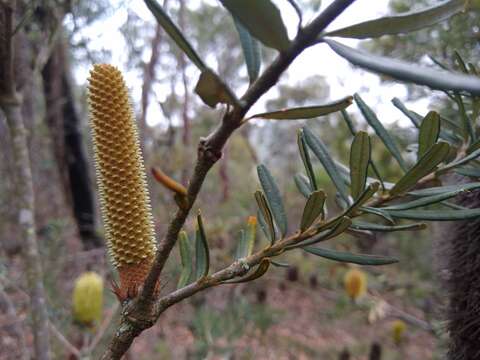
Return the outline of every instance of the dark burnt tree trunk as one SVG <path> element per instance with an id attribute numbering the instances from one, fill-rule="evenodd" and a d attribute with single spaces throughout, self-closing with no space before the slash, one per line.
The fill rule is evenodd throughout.
<path id="1" fill-rule="evenodd" d="M 46 120 L 50 130 L 54 146 L 54 151 L 68 204 L 71 206 L 84 249 L 89 249 L 102 246 L 103 243 L 95 230 L 95 207 L 85 152 L 83 146 L 83 138 L 80 129 L 80 118 L 75 106 L 75 99 L 70 81 L 70 71 L 66 57 L 65 47 L 63 41 L 59 40 L 43 70 L 42 74 L 46 106 Z"/>
<path id="2" fill-rule="evenodd" d="M 448 317 L 448 330 L 450 337 L 448 360 L 469 360 L 480 359 L 480 219 L 452 222 L 446 233 L 445 261 L 447 269 L 446 284 L 449 292 Z M 471 208 L 480 208 L 480 191 L 476 190 L 462 195 L 458 203 L 463 206 Z"/>

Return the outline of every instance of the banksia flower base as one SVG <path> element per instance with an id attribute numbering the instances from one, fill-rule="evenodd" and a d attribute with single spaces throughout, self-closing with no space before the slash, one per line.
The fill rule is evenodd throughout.
<path id="1" fill-rule="evenodd" d="M 145 177 L 145 171 L 139 143 L 137 128 L 125 83 L 119 70 L 109 64 L 94 65 L 89 81 L 89 100 L 97 179 L 107 242 L 112 260 L 119 273 L 120 283 L 114 290 L 121 301 L 136 295 L 145 278 L 154 259 L 156 248 L 155 237 L 148 190 Z"/>

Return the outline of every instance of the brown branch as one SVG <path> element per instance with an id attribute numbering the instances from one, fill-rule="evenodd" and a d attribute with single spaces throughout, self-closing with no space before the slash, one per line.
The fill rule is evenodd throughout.
<path id="1" fill-rule="evenodd" d="M 19 61 L 14 62 L 12 27 L 15 1 L 0 1 L 0 97 L 0 107 L 5 115 L 12 140 L 12 150 L 15 161 L 14 168 L 18 193 L 17 204 L 19 211 L 19 225 L 21 230 L 23 242 L 22 248 L 30 299 L 30 311 L 32 315 L 32 330 L 34 337 L 35 358 L 41 360 L 50 359 L 50 351 L 47 308 L 42 276 L 42 268 L 36 234 L 34 194 L 30 159 L 28 148 L 26 132 L 21 111 L 21 98 L 16 92 L 13 63 L 19 63 Z"/>
<path id="2" fill-rule="evenodd" d="M 276 59 L 252 85 L 241 99 L 241 104 L 225 114 L 220 125 L 206 138 L 201 140 L 198 148 L 197 161 L 188 189 L 188 206 L 182 209 L 178 209 L 168 228 L 167 233 L 160 243 L 155 260 L 144 284 L 144 288 L 139 298 L 126 305 L 123 310 L 121 323 L 102 359 L 120 359 L 130 347 L 135 337 L 147 328 L 152 327 L 162 310 L 174 304 L 171 300 L 190 296 L 225 279 L 240 275 L 246 271 L 242 263 L 236 262 L 229 267 L 203 280 L 188 286 L 173 293 L 178 295 L 171 297 L 153 310 L 155 287 L 171 251 L 202 186 L 206 176 L 213 165 L 220 159 L 224 145 L 233 132 L 241 125 L 241 121 L 246 113 L 255 102 L 273 86 L 277 83 L 281 75 L 289 66 L 299 54 L 314 43 L 317 36 L 322 31 L 355 0 L 336 0 L 310 24 L 300 30 L 296 38 L 285 52 L 280 53 Z M 263 257 L 268 256 L 269 252 L 259 252 L 251 260 L 253 265 L 258 263 Z M 269 249 L 279 246 L 284 241 L 280 241 Z"/>

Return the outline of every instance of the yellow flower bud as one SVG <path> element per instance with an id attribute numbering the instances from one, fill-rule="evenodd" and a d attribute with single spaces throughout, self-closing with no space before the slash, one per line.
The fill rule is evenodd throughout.
<path id="1" fill-rule="evenodd" d="M 94 272 L 85 272 L 76 279 L 73 292 L 73 316 L 76 322 L 84 325 L 91 326 L 100 321 L 101 319 L 103 303 L 103 281 L 101 277 Z"/>
<path id="2" fill-rule="evenodd" d="M 350 269 L 345 273 L 344 278 L 344 286 L 345 290 L 350 297 L 354 300 L 358 299 L 365 295 L 367 288 L 367 275 L 363 271 L 356 269 Z"/>
<path id="3" fill-rule="evenodd" d="M 392 338 L 395 344 L 399 345 L 402 341 L 406 330 L 407 325 L 401 320 L 396 320 L 391 323 L 391 328 Z"/>
<path id="4" fill-rule="evenodd" d="M 136 125 L 126 86 L 120 71 L 109 64 L 95 65 L 90 74 L 88 93 L 91 116 L 91 122 L 97 178 L 106 237 L 110 254 L 114 265 L 119 272 L 120 286 L 114 290 L 121 300 L 135 296 L 149 271 L 155 255 L 156 246 L 153 222 L 145 172 Z"/>

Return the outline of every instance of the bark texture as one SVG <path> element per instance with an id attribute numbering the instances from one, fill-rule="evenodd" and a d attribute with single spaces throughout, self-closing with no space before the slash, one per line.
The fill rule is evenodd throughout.
<path id="1" fill-rule="evenodd" d="M 38 247 L 35 222 L 34 217 L 35 210 L 33 184 L 30 162 L 26 137 L 26 131 L 23 122 L 20 103 L 6 104 L 4 101 L 1 106 L 7 120 L 12 141 L 15 164 L 14 168 L 16 177 L 17 189 L 18 194 L 16 198 L 18 209 L 18 219 L 21 231 L 23 245 L 22 250 L 25 261 L 25 266 L 28 289 L 30 297 L 30 309 L 32 320 L 32 327 L 34 338 L 35 359 L 42 360 L 50 359 L 48 316 L 45 298 L 45 293 L 42 276 L 42 266 Z"/>
<path id="2" fill-rule="evenodd" d="M 448 360 L 467 360 L 480 359 L 480 283 L 479 279 L 480 269 L 480 219 L 471 220 L 452 223 L 451 228 L 446 231 L 446 265 L 448 270 L 446 281 L 450 295 L 448 309 L 448 329 L 450 336 L 450 341 L 448 355 Z M 480 191 L 476 190 L 463 195 L 459 201 L 460 205 L 471 208 L 480 208 Z"/>
<path id="3" fill-rule="evenodd" d="M 5 116 L 10 133 L 14 163 L 14 170 L 18 195 L 15 200 L 18 207 L 18 219 L 22 240 L 22 253 L 24 260 L 28 288 L 30 299 L 30 310 L 32 321 L 32 330 L 34 338 L 34 358 L 40 360 L 50 359 L 50 352 L 48 318 L 42 274 L 43 274 L 36 233 L 34 196 L 30 157 L 27 141 L 27 136 L 22 113 L 22 107 L 21 94 L 17 93 L 15 74 L 15 68 L 22 64 L 22 59 L 14 58 L 13 42 L 19 37 L 13 37 L 13 22 L 15 10 L 15 1 L 0 1 L 0 107 Z"/>

